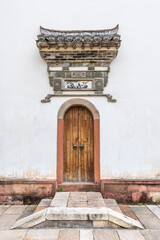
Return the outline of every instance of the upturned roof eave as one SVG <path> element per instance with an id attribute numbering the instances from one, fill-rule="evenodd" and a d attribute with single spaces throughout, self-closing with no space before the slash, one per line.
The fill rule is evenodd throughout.
<path id="1" fill-rule="evenodd" d="M 82 32 L 87 33 L 85 32 L 92 33 L 101 33 L 108 32 L 116 30 L 118 31 L 119 27 L 118 23 L 114 28 L 109 29 L 97 30 L 60 30 L 48 29 L 41 26 L 40 27 L 40 31 L 42 35 L 43 33 L 43 31 L 47 31 L 51 33 L 84 33 Z"/>

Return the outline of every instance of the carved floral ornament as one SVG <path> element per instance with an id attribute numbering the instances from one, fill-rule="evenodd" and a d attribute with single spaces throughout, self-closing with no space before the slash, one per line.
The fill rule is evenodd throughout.
<path id="1" fill-rule="evenodd" d="M 40 27 L 41 34 L 37 36 L 39 38 L 36 41 L 41 57 L 46 61 L 47 65 L 49 80 L 50 85 L 53 86 L 54 94 L 48 94 L 46 98 L 41 101 L 44 102 L 49 102 L 51 97 L 64 96 L 68 95 L 71 96 L 106 96 L 109 102 L 116 102 L 110 94 L 103 94 L 103 90 L 106 86 L 108 81 L 108 74 L 110 70 L 110 65 L 114 58 L 116 58 L 121 41 L 120 39 L 120 35 L 117 34 L 119 26 L 118 25 L 112 29 L 91 31 L 93 30 L 85 31 L 60 31 L 47 29 Z"/>

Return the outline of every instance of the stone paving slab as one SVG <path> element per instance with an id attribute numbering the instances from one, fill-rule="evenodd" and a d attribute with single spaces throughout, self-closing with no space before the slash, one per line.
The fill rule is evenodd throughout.
<path id="1" fill-rule="evenodd" d="M 112 230 L 93 230 L 93 232 L 94 240 L 119 240 L 119 238 L 116 231 Z"/>
<path id="2" fill-rule="evenodd" d="M 159 218 L 160 220 L 160 208 L 158 206 L 152 205 L 146 205 L 152 212 L 153 213 L 158 217 L 156 218 Z"/>
<path id="3" fill-rule="evenodd" d="M 4 230 L 0 231 L 0 240 L 160 240 L 160 230 L 145 230 L 141 231 L 137 230 L 122 230 L 100 229 L 96 230 L 90 229 L 91 230 L 85 229 L 87 230 L 81 229 L 73 229 L 69 228 L 71 229 L 62 229 L 64 230 L 56 229 L 43 229 L 21 230 Z"/>
<path id="4" fill-rule="evenodd" d="M 28 205 L 19 217 L 18 220 L 19 220 L 28 216 L 32 214 L 33 212 L 34 214 L 34 212 L 37 207 L 36 205 L 29 205 L 29 207 Z"/>
<path id="5" fill-rule="evenodd" d="M 52 199 L 42 199 L 38 205 L 40 207 L 49 207 L 50 203 L 51 203 Z"/>
<path id="6" fill-rule="evenodd" d="M 133 231 L 121 230 L 119 230 L 117 231 L 119 236 L 120 240 L 144 240 L 144 238 L 140 232 L 139 231 L 135 231 L 131 230 Z"/>
<path id="7" fill-rule="evenodd" d="M 7 205 L 3 206 L 0 206 L 0 215 L 2 215 L 10 206 L 11 205 Z"/>
<path id="8" fill-rule="evenodd" d="M 67 205 L 70 193 L 68 192 L 56 192 L 56 193 L 53 199 L 51 200 L 50 207 L 67 207 Z"/>
<path id="9" fill-rule="evenodd" d="M 88 205 L 87 202 L 81 202 L 83 201 L 79 202 L 68 202 L 67 207 L 69 208 L 73 207 L 77 208 L 81 208 L 86 207 L 87 209 Z"/>
<path id="10" fill-rule="evenodd" d="M 45 210 L 42 210 L 31 215 L 25 218 L 21 219 L 14 223 L 14 226 L 12 223 L 12 228 L 10 225 L 11 229 L 22 228 L 31 228 L 31 227 L 41 223 L 45 221 L 46 218 L 45 217 L 47 210 L 48 209 L 43 209 Z"/>
<path id="11" fill-rule="evenodd" d="M 80 240 L 93 240 L 93 235 L 92 230 L 80 230 Z"/>
<path id="12" fill-rule="evenodd" d="M 160 229 L 159 231 L 157 230 L 147 230 L 145 231 L 141 231 L 141 233 L 143 236 L 145 240 L 160 240 Z"/>
<path id="13" fill-rule="evenodd" d="M 59 197 L 60 199 L 65 198 L 65 199 L 69 197 L 70 193 L 71 192 L 56 192 L 55 196 L 53 197 L 58 199 Z"/>
<path id="14" fill-rule="evenodd" d="M 25 238 L 23 239 L 26 240 L 58 240 L 59 234 L 59 230 L 57 229 L 42 229 L 38 230 L 29 230 L 27 233 Z"/>
<path id="15" fill-rule="evenodd" d="M 0 231 L 0 240 L 24 240 L 25 236 L 26 236 L 27 230 L 17 230 L 13 231 L 9 230 L 3 230 L 5 231 Z"/>
<path id="16" fill-rule="evenodd" d="M 111 209 L 120 213 L 122 213 L 122 212 L 120 208 L 115 200 L 116 199 L 104 199 L 104 200 L 106 207 L 110 208 Z"/>
<path id="17" fill-rule="evenodd" d="M 34 213 L 38 212 L 47 208 L 48 207 L 42 206 L 37 206 L 34 212 Z"/>
<path id="18" fill-rule="evenodd" d="M 119 206 L 123 214 L 136 220 L 139 220 L 137 216 L 135 214 L 131 209 L 129 205 L 123 204 L 119 204 Z"/>
<path id="19" fill-rule="evenodd" d="M 22 212 L 26 209 L 28 205 L 13 205 L 9 207 L 5 212 L 5 214 L 12 214 L 10 215 L 17 214 L 15 215 L 20 214 L 18 215 L 22 214 Z"/>
<path id="20" fill-rule="evenodd" d="M 54 208 L 59 207 L 67 207 L 67 205 L 68 201 L 66 199 L 62 200 L 64 199 L 60 200 L 56 200 L 54 199 L 51 204 L 50 207 L 56 207 Z"/>
<path id="21" fill-rule="evenodd" d="M 130 205 L 130 207 L 134 212 L 142 224 L 148 229 L 155 229 L 159 230 L 160 228 L 160 220 L 145 206 L 134 206 Z"/>
<path id="22" fill-rule="evenodd" d="M 74 230 L 68 230 L 70 231 L 66 230 L 62 230 L 60 231 L 58 240 L 80 240 L 80 231 L 78 230 L 72 229 Z"/>
<path id="23" fill-rule="evenodd" d="M 0 216 L 0 230 L 6 230 L 10 229 L 10 228 L 16 221 L 19 216 L 19 215 L 4 214 Z"/>
<path id="24" fill-rule="evenodd" d="M 101 198 L 102 197 L 101 193 L 97 192 L 87 192 L 87 197 L 90 198 L 95 198 L 93 199 L 97 198 Z"/>

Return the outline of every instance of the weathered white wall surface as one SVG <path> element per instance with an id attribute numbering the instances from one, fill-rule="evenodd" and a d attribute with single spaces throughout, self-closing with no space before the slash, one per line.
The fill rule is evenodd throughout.
<path id="1" fill-rule="evenodd" d="M 112 94 L 119 101 L 115 104 L 109 103 L 103 98 L 89 98 L 99 111 L 101 118 L 101 178 L 152 178 L 160 176 L 160 69 L 160 33 L 159 29 L 160 15 L 160 0 L 149 1 L 140 0 L 80 0 L 22 0 L 2 0 L 0 4 L 0 20 L 1 24 L 0 51 L 1 56 L 0 61 L 1 74 L 0 79 L 1 84 L 0 91 L 0 130 L 1 134 L 0 143 L 0 177 L 34 178 L 56 178 L 56 163 L 57 113 L 60 106 L 68 98 L 54 98 L 51 103 L 43 104 L 39 101 L 49 93 L 53 93 L 48 80 L 46 64 L 41 59 L 35 43 L 36 37 L 39 32 L 39 26 L 58 29 L 97 29 L 112 28 L 119 22 L 122 42 L 117 58 L 111 65 L 111 72 L 109 76 L 109 83 L 105 91 Z"/>

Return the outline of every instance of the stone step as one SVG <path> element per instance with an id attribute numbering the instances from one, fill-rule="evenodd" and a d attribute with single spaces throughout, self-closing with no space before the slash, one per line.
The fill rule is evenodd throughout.
<path id="1" fill-rule="evenodd" d="M 73 221 L 71 222 L 76 221 L 80 222 L 85 221 L 85 223 L 89 220 L 91 228 L 92 227 L 109 227 L 108 223 L 113 223 L 123 228 L 134 228 L 143 229 L 141 223 L 122 214 L 105 207 L 103 208 L 63 208 L 49 207 L 33 214 L 25 218 L 21 219 L 14 224 L 11 229 L 23 228 L 30 228 L 37 225 L 41 224 L 40 228 L 47 227 L 47 224 L 50 226 L 54 227 L 54 223 L 58 224 L 57 223 L 57 221 L 68 221 L 66 222 Z M 48 223 L 46 224 L 42 224 L 40 223 L 45 223 L 46 222 Z M 50 223 L 51 221 L 53 224 L 52 226 Z M 79 227 L 79 225 L 76 226 Z"/>
<path id="2" fill-rule="evenodd" d="M 81 207 L 79 208 L 84 207 L 104 207 L 106 206 L 103 198 L 102 197 L 101 193 L 97 192 L 57 192 L 51 202 L 50 207 Z"/>
<path id="3" fill-rule="evenodd" d="M 120 213 L 115 201 L 111 200 L 106 201 L 106 203 L 102 197 L 101 193 L 97 192 L 57 192 L 54 197 L 52 201 L 43 199 L 37 208 L 37 211 L 31 215 L 17 221 L 12 227 L 12 229 L 19 228 L 46 228 L 67 227 L 98 228 L 120 228 L 118 227 L 127 228 L 135 228 L 144 229 L 139 221 L 132 219 Z M 108 206 L 112 206 L 114 210 L 107 208 L 105 204 L 108 204 Z"/>

